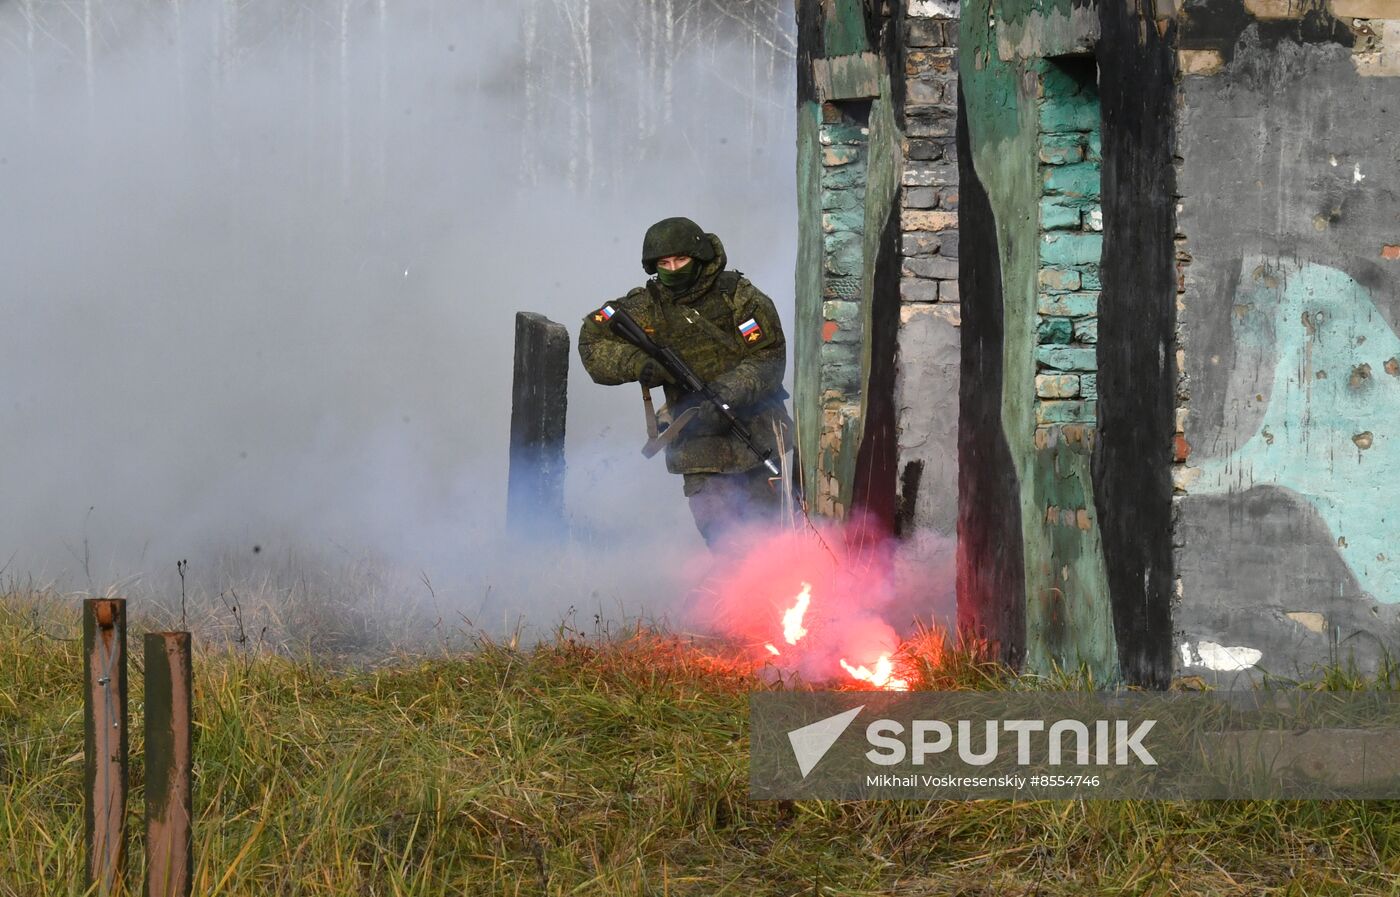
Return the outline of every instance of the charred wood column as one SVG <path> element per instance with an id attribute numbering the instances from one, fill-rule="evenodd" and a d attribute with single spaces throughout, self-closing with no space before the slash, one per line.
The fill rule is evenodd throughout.
<path id="1" fill-rule="evenodd" d="M 536 313 L 518 312 L 516 325 L 507 510 L 509 527 L 559 535 L 564 531 L 564 513 L 565 431 L 569 340 L 566 328 Z"/>

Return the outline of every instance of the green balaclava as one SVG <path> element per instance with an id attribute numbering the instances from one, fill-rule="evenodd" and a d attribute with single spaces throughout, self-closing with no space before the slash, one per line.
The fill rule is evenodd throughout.
<path id="1" fill-rule="evenodd" d="M 658 267 L 657 276 L 660 282 L 675 292 L 679 292 L 689 288 L 697 279 L 701 265 L 692 257 L 685 265 L 675 270 L 669 270 Z"/>

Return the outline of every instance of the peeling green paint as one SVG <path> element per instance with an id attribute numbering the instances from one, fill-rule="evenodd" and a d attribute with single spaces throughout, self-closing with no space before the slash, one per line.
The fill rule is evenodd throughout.
<path id="1" fill-rule="evenodd" d="M 1033 57 L 1045 51 L 1035 36 L 1040 23 L 1052 20 L 1069 24 L 1051 37 L 1064 44 L 1076 19 L 1069 0 L 999 4 L 994 11 L 980 0 L 964 8 L 960 23 L 961 71 L 972 163 L 993 207 L 1003 296 L 977 299 L 1003 303 L 1002 424 L 1020 493 L 1026 596 L 1026 665 L 1031 672 L 1048 673 L 1057 668 L 1086 668 L 1098 683 L 1118 680 L 1118 659 L 1103 551 L 1095 514 L 1090 464 L 1094 403 L 1084 401 L 1042 402 L 1036 395 L 1037 360 L 1052 359 L 1067 369 L 1094 370 L 1095 350 L 1062 345 L 1038 346 L 1042 303 L 1064 301 L 1063 297 L 1041 300 L 1040 285 L 1069 292 L 1082 286 L 1083 273 L 1070 267 L 1097 261 L 1102 238 L 1041 242 L 1042 193 L 1048 189 L 1064 198 L 1050 205 L 1066 227 L 1082 223 L 1079 203 L 1098 196 L 1099 166 L 1076 161 L 1061 166 L 1068 174 L 1042 176 L 1039 75 L 1045 64 Z M 1051 116 L 1053 127 L 1081 125 L 1087 120 L 1077 110 Z M 1066 300 L 1075 312 L 1087 312 L 1088 295 Z M 1062 270 L 1041 272 L 1042 253 Z M 1037 431 L 1037 422 L 1057 424 Z M 1073 444 L 1065 434 L 1072 430 L 1078 438 Z M 1079 145 L 1075 139 L 1050 145 Z M 1062 323 L 1053 332 L 1064 335 Z"/>
<path id="2" fill-rule="evenodd" d="M 791 342 L 794 347 L 794 411 L 797 422 L 798 458 L 804 491 L 810 496 L 817 491 L 818 443 L 821 427 L 820 387 L 823 238 L 820 221 L 822 165 L 819 135 L 821 111 L 818 102 L 799 102 L 797 113 L 797 172 L 798 238 L 795 284 L 795 317 Z"/>
<path id="3" fill-rule="evenodd" d="M 859 53 L 869 48 L 865 27 L 864 5 L 862 0 L 829 0 L 823 4 L 827 12 L 824 25 L 824 56 L 833 57 Z"/>

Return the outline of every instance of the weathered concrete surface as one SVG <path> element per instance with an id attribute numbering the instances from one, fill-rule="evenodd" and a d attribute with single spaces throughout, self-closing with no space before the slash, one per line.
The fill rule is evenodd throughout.
<path id="1" fill-rule="evenodd" d="M 1184 78 L 1179 116 L 1179 227 L 1184 236 L 1180 359 L 1187 377 L 1180 392 L 1176 543 L 1179 600 L 1173 616 L 1182 672 L 1209 672 L 1208 659 L 1193 647 L 1203 642 L 1259 652 L 1250 669 L 1304 674 L 1312 664 L 1354 660 L 1364 669 L 1400 644 L 1395 624 L 1400 592 L 1400 514 L 1392 510 L 1400 490 L 1400 377 L 1386 373 L 1400 347 L 1400 262 L 1387 258 L 1385 246 L 1400 242 L 1400 142 L 1394 138 L 1400 79 L 1359 74 L 1357 55 L 1376 51 L 1359 39 L 1357 21 L 1333 19 L 1320 9 L 1256 22 L 1244 10 L 1228 11 L 1218 2 L 1186 4 L 1182 45 L 1185 52 L 1218 54 L 1218 62 Z"/>
<path id="2" fill-rule="evenodd" d="M 961 340 L 958 304 L 931 304 L 906 304 L 902 310 L 899 340 L 899 364 L 895 386 L 899 439 L 901 507 L 898 517 L 902 534 L 926 529 L 948 537 L 955 534 L 957 515 L 957 454 L 958 392 Z"/>

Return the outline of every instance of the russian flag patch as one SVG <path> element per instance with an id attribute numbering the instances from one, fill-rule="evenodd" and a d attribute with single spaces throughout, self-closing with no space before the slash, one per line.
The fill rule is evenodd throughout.
<path id="1" fill-rule="evenodd" d="M 751 318 L 740 324 L 738 328 L 741 336 L 746 342 L 751 343 L 756 342 L 762 338 L 762 331 L 755 319 Z"/>
<path id="2" fill-rule="evenodd" d="M 605 305 L 593 315 L 594 322 L 604 323 L 611 319 L 616 313 L 611 305 Z"/>

